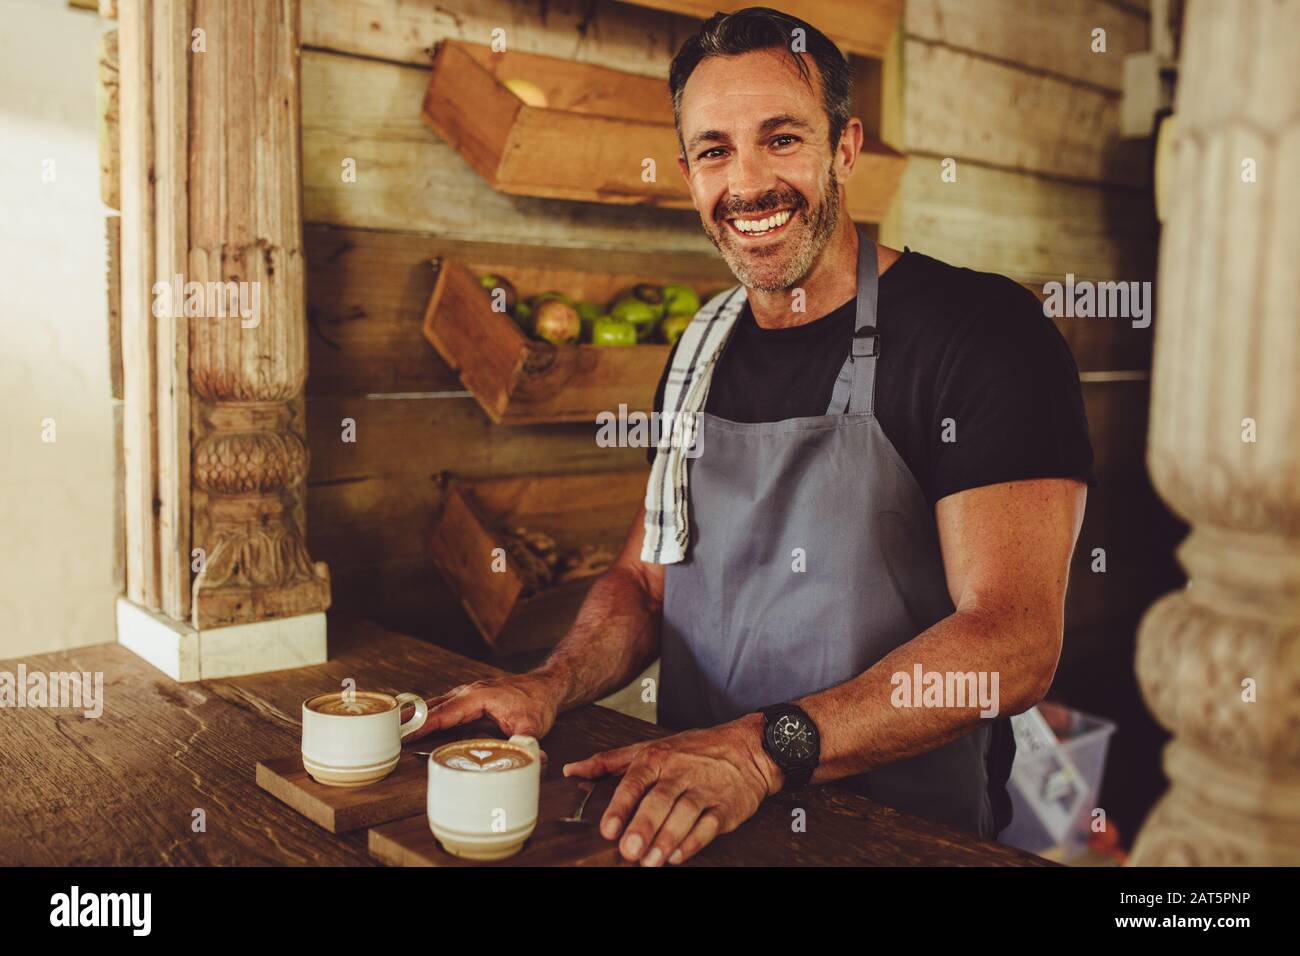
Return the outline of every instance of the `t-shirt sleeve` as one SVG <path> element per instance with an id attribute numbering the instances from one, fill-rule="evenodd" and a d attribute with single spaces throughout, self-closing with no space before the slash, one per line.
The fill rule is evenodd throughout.
<path id="1" fill-rule="evenodd" d="M 668 372 L 671 367 L 678 346 L 675 342 L 671 349 L 666 363 L 661 373 L 656 389 L 653 407 L 653 412 L 657 415 L 662 413 L 664 396 Z M 647 449 L 647 462 L 652 465 L 657 451 L 656 445 L 651 441 Z"/>
<path id="2" fill-rule="evenodd" d="M 1095 484 L 1094 463 L 1077 366 L 1063 337 L 1032 293 L 1003 278 L 982 312 L 964 325 L 951 343 L 940 367 L 931 441 L 931 502 L 964 490 L 1004 482 L 1042 478 L 1071 478 Z"/>

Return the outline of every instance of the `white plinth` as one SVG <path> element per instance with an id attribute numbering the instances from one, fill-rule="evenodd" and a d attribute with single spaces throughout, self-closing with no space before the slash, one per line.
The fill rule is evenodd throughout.
<path id="1" fill-rule="evenodd" d="M 292 668 L 322 663 L 327 660 L 326 614 L 321 612 L 248 624 L 242 624 L 200 631 L 183 622 L 179 622 L 136 605 L 122 596 L 117 599 L 117 630 L 119 642 L 176 681 L 185 682 Z"/>

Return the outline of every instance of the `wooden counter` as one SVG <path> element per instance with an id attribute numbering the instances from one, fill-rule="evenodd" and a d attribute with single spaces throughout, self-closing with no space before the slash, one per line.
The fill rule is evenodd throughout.
<path id="1" fill-rule="evenodd" d="M 103 716 L 87 719 L 80 711 L 39 708 L 0 708 L 0 748 L 4 753 L 5 786 L 0 798 L 0 865 L 375 865 L 366 850 L 367 831 L 333 836 L 258 788 L 253 775 L 256 760 L 295 752 L 299 745 L 299 706 L 304 698 L 354 677 L 359 688 L 438 694 L 459 683 L 500 673 L 497 669 L 367 622 L 331 613 L 329 625 L 329 663 L 300 669 L 178 685 L 119 645 L 112 644 L 0 662 L 0 670 L 16 674 L 20 662 L 29 672 L 103 671 Z M 832 786 L 774 796 L 739 830 L 719 838 L 692 863 L 724 865 L 1050 865 L 1046 860 L 889 809 Z M 665 735 L 657 726 L 593 705 L 565 713 L 542 743 L 550 758 L 548 772 L 595 751 Z M 807 833 L 791 833 L 791 811 L 797 806 L 807 810 Z"/>

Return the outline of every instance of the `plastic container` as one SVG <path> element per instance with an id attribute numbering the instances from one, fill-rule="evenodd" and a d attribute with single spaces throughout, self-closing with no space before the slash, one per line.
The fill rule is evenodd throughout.
<path id="1" fill-rule="evenodd" d="M 1109 739 L 1117 727 L 1113 722 L 1058 705 L 1046 704 L 1011 718 L 1018 748 L 1007 785 L 1014 810 L 1012 821 L 998 837 L 999 841 L 1064 863 L 1083 852 L 1092 833 L 1093 813 L 1101 787 Z"/>

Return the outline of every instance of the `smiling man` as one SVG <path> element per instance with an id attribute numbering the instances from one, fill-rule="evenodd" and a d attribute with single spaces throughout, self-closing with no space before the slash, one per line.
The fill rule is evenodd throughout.
<path id="1" fill-rule="evenodd" d="M 626 858 L 650 865 L 681 862 L 752 815 L 765 798 L 783 788 L 837 782 L 893 807 L 991 838 L 1010 818 L 1005 784 L 1012 752 L 1007 717 L 1036 704 L 1050 685 L 1060 652 L 1067 573 L 1092 476 L 1092 458 L 1076 368 L 1065 344 L 1032 295 L 1008 279 L 950 267 L 917 252 L 880 247 L 847 216 L 844 188 L 864 142 L 861 122 L 849 116 L 850 74 L 842 54 L 811 25 L 767 8 L 752 8 L 711 18 L 675 57 L 670 76 L 685 177 L 705 230 L 741 283 L 701 308 L 675 348 L 655 400 L 677 428 L 654 450 L 647 498 L 618 561 L 593 586 L 576 622 L 545 663 L 531 673 L 467 685 L 433 701 L 424 733 L 489 715 L 508 733 L 545 734 L 561 710 L 611 693 L 660 654 L 659 722 L 679 732 L 658 741 L 606 752 L 563 768 L 571 776 L 623 775 L 600 828 Z"/>

